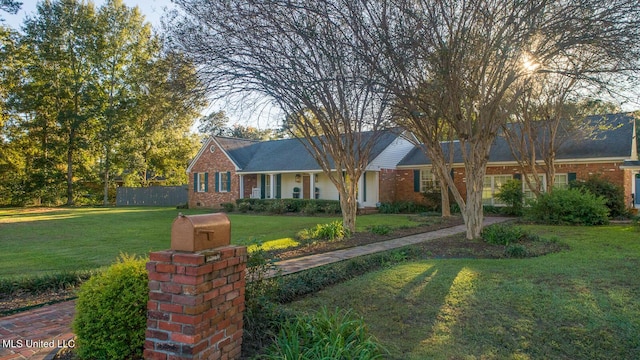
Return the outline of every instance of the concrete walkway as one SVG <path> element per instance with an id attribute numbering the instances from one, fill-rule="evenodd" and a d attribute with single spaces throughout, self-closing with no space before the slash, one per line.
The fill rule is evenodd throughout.
<path id="1" fill-rule="evenodd" d="M 71 324 L 75 311 L 75 301 L 67 301 L 0 318 L 0 360 L 29 359 L 44 360 L 53 358 L 58 349 L 65 346 L 72 345 L 73 334 L 71 328 Z M 282 275 L 289 274 L 361 256 L 398 248 L 456 234 L 465 232 L 464 224 L 431 232 L 423 233 L 357 247 L 282 261 L 276 263 Z M 489 217 L 485 219 L 485 225 L 508 221 L 511 218 Z"/>

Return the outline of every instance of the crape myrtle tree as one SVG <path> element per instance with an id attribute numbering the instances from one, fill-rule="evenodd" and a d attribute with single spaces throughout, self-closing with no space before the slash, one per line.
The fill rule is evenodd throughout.
<path id="1" fill-rule="evenodd" d="M 370 68 L 358 53 L 350 14 L 343 11 L 350 1 L 344 0 L 325 1 L 283 0 L 232 0 L 228 1 L 176 0 L 181 15 L 172 25 L 171 40 L 199 66 L 199 74 L 209 85 L 213 96 L 225 96 L 241 93 L 258 93 L 270 99 L 287 114 L 288 128 L 292 129 L 339 191 L 344 227 L 354 232 L 357 210 L 357 184 L 366 167 L 372 149 L 390 118 L 388 108 L 389 100 Z"/>
<path id="2" fill-rule="evenodd" d="M 526 93 L 533 79 L 538 73 L 553 72 L 580 79 L 599 78 L 601 86 L 612 86 L 611 77 L 603 76 L 637 70 L 640 5 L 637 1 L 618 0 L 605 3 L 590 0 L 574 1 L 552 1 L 466 0 L 458 1 L 436 0 L 383 0 L 361 1 L 370 5 L 366 14 L 357 18 L 362 24 L 354 32 L 359 35 L 359 48 L 380 75 L 384 74 L 385 85 L 400 100 L 396 102 L 409 116 L 405 117 L 437 169 L 438 174 L 446 181 L 462 211 L 469 239 L 479 237 L 482 229 L 482 192 L 486 166 L 492 144 L 503 125 L 512 119 L 518 108 L 518 102 Z M 447 159 L 435 133 L 442 119 L 451 127 L 460 143 L 460 151 L 465 167 L 466 197 L 457 190 L 447 166 Z"/>
<path id="3" fill-rule="evenodd" d="M 619 107 L 612 103 L 584 98 L 588 91 L 577 79 L 553 73 L 541 73 L 536 75 L 528 88 L 518 102 L 518 107 L 510 122 L 504 125 L 501 134 L 506 140 L 523 176 L 522 181 L 536 197 L 544 192 L 552 192 L 555 185 L 555 170 L 556 154 L 569 142 L 598 136 L 597 132 L 611 128 L 612 124 L 607 124 L 605 116 L 585 121 L 585 117 L 591 115 L 612 113 L 620 111 Z M 544 177 L 547 181 L 540 181 Z"/>

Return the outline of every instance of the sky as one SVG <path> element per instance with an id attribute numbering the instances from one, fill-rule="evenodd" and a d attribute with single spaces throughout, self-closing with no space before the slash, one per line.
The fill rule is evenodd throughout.
<path id="1" fill-rule="evenodd" d="M 173 6 L 170 0 L 122 0 L 126 5 L 130 7 L 138 6 L 141 12 L 145 17 L 147 21 L 151 23 L 154 28 L 159 29 L 160 27 L 160 20 L 165 8 L 172 8 Z M 40 0 L 19 0 L 23 3 L 20 11 L 15 15 L 4 13 L 0 15 L 4 18 L 6 24 L 15 29 L 19 29 L 24 19 L 28 16 L 34 16 L 36 12 L 36 4 L 40 2 Z M 93 0 L 94 5 L 97 7 L 101 6 L 105 1 L 101 0 Z"/>

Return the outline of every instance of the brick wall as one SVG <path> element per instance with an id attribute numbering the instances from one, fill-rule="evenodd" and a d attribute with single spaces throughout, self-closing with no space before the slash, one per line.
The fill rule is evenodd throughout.
<path id="1" fill-rule="evenodd" d="M 397 177 L 396 170 L 390 169 L 381 169 L 379 173 L 379 199 L 378 201 L 383 203 L 388 202 L 392 202 L 395 200 L 397 187 Z"/>
<path id="2" fill-rule="evenodd" d="M 145 359 L 161 360 L 178 359 L 239 359 L 241 351 L 243 320 L 245 279 L 244 275 L 247 257 L 246 247 L 227 246 L 210 250 L 193 253 L 169 250 L 151 253 L 147 268 L 149 275 L 149 285 L 148 320 L 144 355 Z"/>
<path id="3" fill-rule="evenodd" d="M 212 141 L 210 141 L 201 155 L 193 166 L 189 175 L 189 207 L 221 208 L 220 203 L 233 202 L 239 197 L 239 177 L 235 171 L 235 165 L 217 145 Z M 231 189 L 227 192 L 215 192 L 215 172 L 226 172 L 231 172 Z M 194 192 L 194 173 L 204 173 L 208 173 L 208 192 Z M 213 153 L 209 149 L 213 146 L 215 149 Z"/>
<path id="4" fill-rule="evenodd" d="M 616 162 L 612 163 L 569 164 L 561 164 L 556 166 L 556 173 L 576 173 L 577 180 L 585 180 L 594 175 L 598 174 L 612 182 L 625 188 L 625 196 L 629 205 L 631 201 L 631 172 L 618 168 L 623 164 Z M 404 169 L 396 171 L 396 195 L 395 200 L 400 201 L 422 201 L 422 195 L 414 191 L 413 169 Z M 466 175 L 464 167 L 454 167 L 454 183 L 464 198 L 466 198 Z M 487 167 L 486 175 L 517 174 L 521 172 L 518 166 L 512 165 L 507 166 L 493 166 Z"/>

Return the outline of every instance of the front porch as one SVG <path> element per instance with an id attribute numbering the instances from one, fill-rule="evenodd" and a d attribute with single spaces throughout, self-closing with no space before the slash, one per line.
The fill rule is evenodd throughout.
<path id="1" fill-rule="evenodd" d="M 253 174 L 239 173 L 240 181 L 239 198 L 276 199 L 297 199 L 339 200 L 339 193 L 326 174 L 320 172 L 289 172 L 285 173 L 263 173 Z M 358 194 L 359 208 L 375 208 L 379 200 L 378 192 L 379 186 L 379 172 L 368 171 L 359 179 Z"/>

